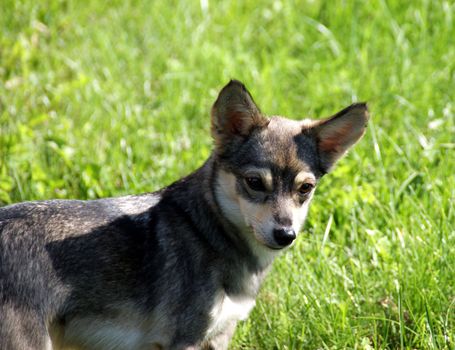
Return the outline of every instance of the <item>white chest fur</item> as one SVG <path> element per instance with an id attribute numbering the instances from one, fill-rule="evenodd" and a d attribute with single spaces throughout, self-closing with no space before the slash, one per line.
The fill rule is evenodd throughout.
<path id="1" fill-rule="evenodd" d="M 218 299 L 211 312 L 212 321 L 207 334 L 207 338 L 209 339 L 223 332 L 226 327 L 232 322 L 236 322 L 240 320 L 245 320 L 251 310 L 255 305 L 255 299 L 250 297 L 233 297 L 223 293 Z"/>

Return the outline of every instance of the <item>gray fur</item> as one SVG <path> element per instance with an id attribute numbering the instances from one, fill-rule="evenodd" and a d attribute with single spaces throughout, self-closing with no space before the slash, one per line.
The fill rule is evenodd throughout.
<path id="1" fill-rule="evenodd" d="M 22 203 L 0 208 L 0 350 L 51 349 L 226 349 L 237 320 L 244 318 L 252 306 L 270 262 L 260 256 L 273 250 L 263 246 L 231 215 L 222 191 L 221 172 L 235 175 L 238 198 L 248 198 L 242 171 L 251 165 L 269 168 L 273 174 L 273 191 L 260 201 L 274 208 L 274 220 L 279 222 L 279 208 L 286 198 L 294 198 L 293 180 L 299 172 L 305 171 L 319 178 L 324 172 L 319 148 L 318 130 L 278 117 L 269 119 L 261 115 L 244 86 L 234 80 L 224 88 L 214 108 L 212 130 L 217 145 L 213 154 L 202 167 L 192 174 L 155 193 L 90 201 L 58 200 Z M 309 202 L 310 197 L 293 204 Z M 235 108 L 230 107 L 230 102 L 235 101 Z M 229 120 L 233 111 L 235 121 Z"/>

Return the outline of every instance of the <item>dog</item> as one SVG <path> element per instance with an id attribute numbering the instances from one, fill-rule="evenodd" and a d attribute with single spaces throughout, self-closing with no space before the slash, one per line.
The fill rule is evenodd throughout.
<path id="1" fill-rule="evenodd" d="M 274 258 L 294 242 L 304 223 L 317 183 L 364 133 L 369 117 L 366 103 L 353 104 L 328 119 L 296 121 L 277 116 L 267 117 L 259 109 L 242 82 L 231 80 L 221 91 L 211 111 L 211 131 L 215 147 L 208 160 L 195 172 L 154 193 L 85 201 L 73 200 L 57 200 L 26 202 L 0 208 L 0 350 L 77 349 L 161 349 L 226 349 L 238 321 L 246 319 L 254 304 L 259 288 Z"/>

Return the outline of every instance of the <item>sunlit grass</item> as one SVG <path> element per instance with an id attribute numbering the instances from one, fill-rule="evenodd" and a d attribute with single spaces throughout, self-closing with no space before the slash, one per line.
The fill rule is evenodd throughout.
<path id="1" fill-rule="evenodd" d="M 54 198 L 94 198 L 155 190 L 196 169 L 210 153 L 209 111 L 219 89 L 232 77 L 244 81 L 265 113 L 281 114 L 296 118 L 327 116 L 355 101 L 369 101 L 372 118 L 366 137 L 319 186 L 306 227 L 297 244 L 276 262 L 250 319 L 239 326 L 232 349 L 387 349 L 447 349 L 455 347 L 455 124 L 453 99 L 455 88 L 454 2 L 447 1 L 331 1 L 184 2 L 146 1 L 4 1 L 0 2 L 0 203 L 5 204 L 24 200 Z"/>

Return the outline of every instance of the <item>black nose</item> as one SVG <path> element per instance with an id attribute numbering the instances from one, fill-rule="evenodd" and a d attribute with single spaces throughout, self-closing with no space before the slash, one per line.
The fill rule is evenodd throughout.
<path id="1" fill-rule="evenodd" d="M 295 231 L 290 227 L 286 227 L 288 228 L 284 228 L 274 229 L 273 233 L 275 241 L 281 246 L 286 246 L 292 243 L 296 236 Z"/>

